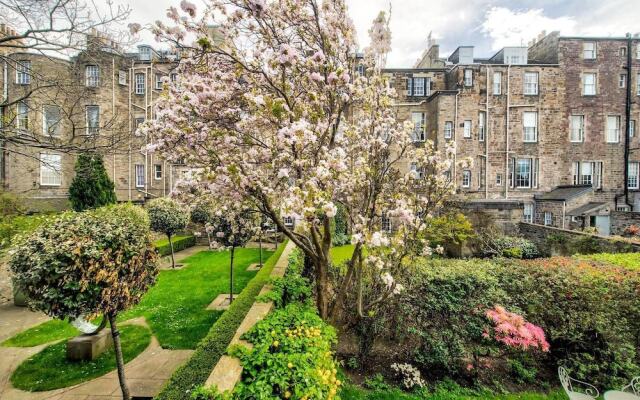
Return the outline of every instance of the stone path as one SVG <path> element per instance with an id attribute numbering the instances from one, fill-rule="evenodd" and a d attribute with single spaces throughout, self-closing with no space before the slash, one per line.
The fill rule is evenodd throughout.
<path id="1" fill-rule="evenodd" d="M 110 400 L 121 399 L 121 395 L 117 373 L 113 371 L 93 380 L 71 387 L 42 392 L 28 392 L 13 388 L 8 380 L 11 372 L 23 360 L 36 353 L 47 345 L 30 348 L 10 348 L 0 347 L 0 357 L 3 361 L 0 368 L 0 399 L 5 400 Z M 152 397 L 156 395 L 173 372 L 191 356 L 194 350 L 169 350 L 161 348 L 156 338 L 152 337 L 150 345 L 140 355 L 125 365 L 125 374 L 131 395 L 138 397 Z M 137 318 L 122 324 L 134 324 L 147 325 L 143 318 Z M 6 364 L 4 360 L 10 361 Z"/>

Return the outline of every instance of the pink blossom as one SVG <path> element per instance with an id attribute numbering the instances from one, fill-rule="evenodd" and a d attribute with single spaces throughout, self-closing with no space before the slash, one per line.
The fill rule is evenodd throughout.
<path id="1" fill-rule="evenodd" d="M 509 312 L 501 306 L 496 305 L 493 309 L 488 310 L 486 313 L 487 318 L 493 322 L 495 334 L 494 339 L 510 347 L 520 348 L 524 350 L 531 348 L 537 348 L 544 352 L 549 352 L 549 345 L 546 340 L 544 332 L 541 327 L 535 325 L 528 322 L 521 316 L 517 314 Z M 484 331 L 483 337 L 488 338 L 489 334 Z"/>
<path id="2" fill-rule="evenodd" d="M 331 72 L 327 78 L 327 82 L 330 84 L 331 84 L 335 83 L 338 79 L 338 75 L 334 72 Z"/>
<path id="3" fill-rule="evenodd" d="M 142 28 L 140 24 L 138 23 L 129 23 L 128 26 L 129 30 L 132 35 L 139 33 Z"/>
<path id="4" fill-rule="evenodd" d="M 314 72 L 310 74 L 310 79 L 311 79 L 318 82 L 323 82 L 324 80 L 323 76 L 319 73 L 318 72 Z"/>
<path id="5" fill-rule="evenodd" d="M 311 58 L 311 59 L 314 63 L 319 64 L 324 62 L 326 58 L 323 52 L 321 51 L 316 51 Z"/>
<path id="6" fill-rule="evenodd" d="M 181 9 L 186 13 L 192 18 L 195 18 L 196 14 L 196 5 L 186 0 L 182 0 L 180 4 Z"/>

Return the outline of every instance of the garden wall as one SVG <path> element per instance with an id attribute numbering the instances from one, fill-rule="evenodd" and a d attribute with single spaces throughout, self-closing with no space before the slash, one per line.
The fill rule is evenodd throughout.
<path id="1" fill-rule="evenodd" d="M 563 229 L 535 224 L 520 222 L 518 225 L 520 235 L 534 242 L 538 248 L 541 254 L 549 256 L 552 255 L 572 255 L 577 253 L 586 254 L 605 252 L 613 253 L 630 252 L 640 252 L 640 242 L 636 242 L 628 239 L 607 237 L 583 232 Z"/>
<path id="2" fill-rule="evenodd" d="M 625 234 L 625 229 L 631 225 L 635 225 L 640 226 L 640 212 L 613 211 L 613 209 L 610 213 L 611 229 L 611 235 L 621 235 Z"/>

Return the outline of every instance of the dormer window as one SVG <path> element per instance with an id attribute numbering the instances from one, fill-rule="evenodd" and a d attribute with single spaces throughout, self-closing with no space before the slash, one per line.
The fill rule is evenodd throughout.
<path id="1" fill-rule="evenodd" d="M 152 51 L 151 47 L 147 46 L 140 46 L 139 49 L 139 60 L 142 61 L 150 61 L 151 59 L 151 55 Z"/>

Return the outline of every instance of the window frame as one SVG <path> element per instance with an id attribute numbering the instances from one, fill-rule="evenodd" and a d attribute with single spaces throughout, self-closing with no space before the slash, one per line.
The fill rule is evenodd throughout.
<path id="1" fill-rule="evenodd" d="M 154 164 L 154 180 L 162 180 L 163 176 L 163 171 L 162 164 Z"/>
<path id="2" fill-rule="evenodd" d="M 538 127 L 539 123 L 538 118 L 538 111 L 523 111 L 522 115 L 523 137 L 523 143 L 537 143 L 538 141 L 539 128 Z M 529 127 L 525 124 L 527 119 L 526 116 L 534 113 L 534 119 L 535 123 L 533 127 Z M 533 139 L 527 139 L 527 128 L 533 128 Z"/>
<path id="3" fill-rule="evenodd" d="M 124 70 L 119 70 L 118 73 L 118 83 L 123 86 L 127 85 L 127 72 Z"/>
<path id="4" fill-rule="evenodd" d="M 633 190 L 638 190 L 640 187 L 640 162 L 636 161 L 629 161 L 628 164 L 628 171 L 627 188 Z M 635 185 L 632 186 L 630 183 L 632 178 L 635 180 Z M 632 174 L 632 166 L 634 166 L 635 172 L 636 173 Z"/>
<path id="5" fill-rule="evenodd" d="M 570 142 L 575 143 L 584 143 L 585 139 L 585 121 L 586 119 L 584 114 L 572 114 L 570 117 Z M 574 135 L 576 129 L 574 125 L 574 119 L 579 117 L 580 121 L 580 126 L 578 130 L 579 140 L 575 140 Z"/>
<path id="6" fill-rule="evenodd" d="M 544 226 L 553 226 L 553 213 L 549 211 L 545 211 L 544 214 L 544 221 L 543 219 Z"/>
<path id="7" fill-rule="evenodd" d="M 61 114 L 61 107 L 57 105 L 45 104 L 42 107 L 42 132 L 43 136 L 54 137 L 61 137 L 61 123 L 62 119 Z M 48 121 L 47 114 L 48 116 L 47 110 L 52 107 L 57 108 L 58 112 L 58 119 L 55 125 L 56 125 L 54 134 L 50 134 L 49 130 Z"/>
<path id="8" fill-rule="evenodd" d="M 463 85 L 466 87 L 472 87 L 473 85 L 473 69 L 468 68 L 464 68 L 466 69 L 463 69 Z"/>
<path id="9" fill-rule="evenodd" d="M 619 88 L 626 88 L 627 80 L 627 74 L 619 74 L 618 85 Z"/>
<path id="10" fill-rule="evenodd" d="M 585 96 L 596 96 L 598 92 L 597 87 L 598 78 L 597 73 L 593 72 L 586 72 L 582 74 L 582 95 Z M 587 84 L 587 77 L 593 77 L 593 83 L 589 84 Z M 588 88 L 586 87 L 592 87 L 593 91 L 588 93 L 586 89 Z"/>
<path id="11" fill-rule="evenodd" d="M 164 76 L 164 75 L 157 73 L 155 75 L 155 89 L 158 90 L 162 90 L 163 88 L 162 79 Z"/>
<path id="12" fill-rule="evenodd" d="M 29 109 L 29 105 L 27 100 L 23 100 L 16 103 L 16 129 L 22 131 L 28 131 L 30 126 Z M 24 112 L 21 112 L 21 107 L 24 107 Z"/>
<path id="13" fill-rule="evenodd" d="M 463 138 L 467 139 L 471 139 L 472 137 L 472 120 L 464 120 L 463 123 Z"/>
<path id="14" fill-rule="evenodd" d="M 411 120 L 414 125 L 413 133 L 414 137 L 414 142 L 422 142 L 426 141 L 426 112 L 412 111 L 411 114 Z M 415 116 L 420 114 L 420 122 L 416 121 Z M 421 131 L 418 130 L 419 126 L 421 129 Z"/>
<path id="15" fill-rule="evenodd" d="M 594 41 L 586 41 L 584 42 L 583 43 L 583 50 L 582 54 L 584 60 L 593 60 L 597 59 L 597 43 Z M 593 48 L 588 50 L 586 45 L 593 45 Z M 587 52 L 591 53 L 591 57 L 587 57 Z"/>
<path id="16" fill-rule="evenodd" d="M 86 105 L 85 108 L 86 133 L 87 136 L 90 136 L 99 134 L 100 128 L 100 105 Z M 92 126 L 89 112 L 91 110 L 96 110 L 96 117 L 95 121 L 97 126 Z"/>
<path id="17" fill-rule="evenodd" d="M 514 172 L 515 176 L 515 180 L 514 184 L 516 189 L 531 189 L 533 186 L 533 170 L 534 162 L 532 158 L 516 158 L 515 165 L 515 170 Z M 525 175 L 521 174 L 520 170 L 521 162 L 525 162 L 529 165 Z M 523 180 L 526 179 L 526 185 L 519 183 L 525 181 Z"/>
<path id="18" fill-rule="evenodd" d="M 445 121 L 444 128 L 444 139 L 448 140 L 452 139 L 453 135 L 453 121 Z"/>
<path id="19" fill-rule="evenodd" d="M 426 94 L 425 87 L 426 83 L 426 79 L 423 77 L 412 77 L 413 81 L 412 86 L 413 89 L 412 96 L 419 97 L 424 97 Z"/>
<path id="20" fill-rule="evenodd" d="M 134 76 L 134 93 L 137 95 L 144 95 L 146 90 L 146 74 L 144 73 L 135 73 Z M 140 82 L 139 81 L 140 76 L 142 78 Z"/>
<path id="21" fill-rule="evenodd" d="M 144 164 L 136 163 L 134 167 L 134 171 L 135 187 L 138 188 L 145 188 L 146 186 L 146 175 L 145 166 Z"/>
<path id="22" fill-rule="evenodd" d="M 486 129 L 486 112 L 484 111 L 480 111 L 478 115 L 478 139 L 481 143 L 485 141 Z"/>
<path id="23" fill-rule="evenodd" d="M 16 63 L 16 85 L 30 85 L 31 81 L 31 64 L 32 66 L 31 60 L 17 60 Z"/>
<path id="24" fill-rule="evenodd" d="M 85 87 L 99 87 L 100 83 L 100 69 L 99 65 L 94 64 L 85 65 Z"/>
<path id="25" fill-rule="evenodd" d="M 606 129 L 605 142 L 609 144 L 616 144 L 620 142 L 621 118 L 619 115 L 607 115 L 606 120 Z M 610 126 L 610 121 L 616 121 L 616 127 L 612 129 Z M 613 131 L 615 135 L 615 140 L 609 140 L 611 139 L 610 135 Z"/>
<path id="26" fill-rule="evenodd" d="M 496 178 L 495 182 L 496 186 L 500 186 L 500 188 L 503 184 L 502 173 L 496 173 Z"/>
<path id="27" fill-rule="evenodd" d="M 470 188 L 471 184 L 471 179 L 472 173 L 471 175 L 471 170 L 466 169 L 462 171 L 462 180 L 461 187 L 464 188 Z M 466 184 L 465 182 L 466 180 Z"/>
<path id="28" fill-rule="evenodd" d="M 635 136 L 636 124 L 636 120 L 632 119 L 629 122 L 629 129 L 628 136 L 629 138 L 633 138 Z"/>
<path id="29" fill-rule="evenodd" d="M 530 71 L 528 72 L 524 72 L 523 83 L 524 87 L 523 88 L 523 95 L 528 96 L 535 96 L 539 95 L 539 73 Z M 528 82 L 527 79 L 535 76 L 535 82 Z"/>
<path id="30" fill-rule="evenodd" d="M 523 222 L 529 223 L 533 223 L 534 211 L 534 203 L 525 203 L 523 207 Z M 528 210 L 531 212 L 527 213 L 527 211 Z"/>
<path id="31" fill-rule="evenodd" d="M 493 73 L 492 82 L 492 91 L 494 96 L 501 95 L 502 93 L 502 72 L 498 71 L 494 71 Z M 495 79 L 497 75 L 498 79 Z"/>
<path id="32" fill-rule="evenodd" d="M 58 187 L 62 186 L 62 155 L 53 153 L 40 153 L 39 160 L 40 165 L 39 174 L 39 178 L 40 186 L 49 187 Z M 55 162 L 60 170 L 56 171 L 52 166 Z M 58 160 L 56 161 L 49 159 L 45 161 L 44 158 L 50 158 L 55 156 Z M 51 176 L 46 176 L 43 172 L 51 173 Z M 45 183 L 45 175 L 48 180 Z"/>

